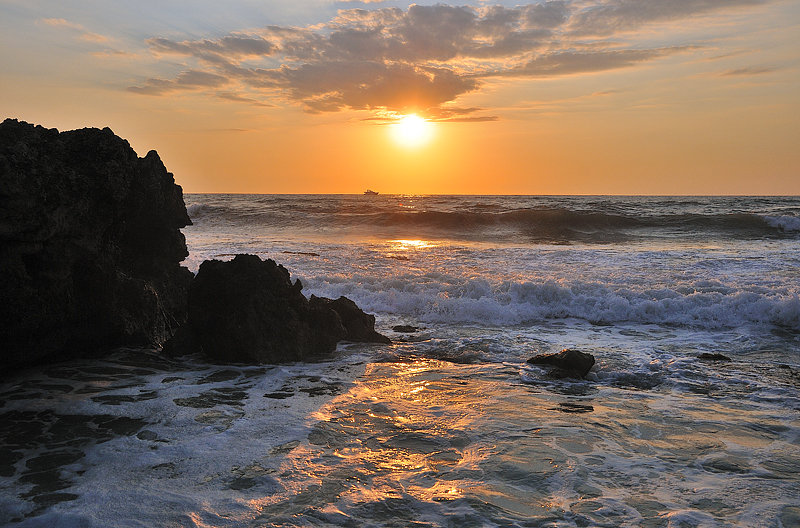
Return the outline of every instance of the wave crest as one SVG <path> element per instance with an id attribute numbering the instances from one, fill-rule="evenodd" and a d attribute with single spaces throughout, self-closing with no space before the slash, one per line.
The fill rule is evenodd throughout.
<path id="1" fill-rule="evenodd" d="M 505 282 L 493 284 L 484 279 L 474 279 L 458 284 L 431 281 L 424 283 L 404 282 L 396 278 L 383 281 L 373 279 L 371 283 L 311 282 L 309 287 L 325 296 L 347 295 L 368 311 L 408 316 L 427 323 L 488 324 L 508 326 L 551 320 L 574 318 L 597 324 L 633 323 L 669 325 L 702 329 L 732 328 L 746 324 L 775 325 L 800 332 L 800 299 L 797 294 L 768 294 L 722 288 L 699 288 L 690 292 L 683 288 L 652 290 L 614 289 L 599 283 L 563 284 L 555 281 L 533 282 Z"/>
<path id="2" fill-rule="evenodd" d="M 581 210 L 567 207 L 491 207 L 475 205 L 461 208 L 441 207 L 435 204 L 423 210 L 407 209 L 395 203 L 350 203 L 333 200 L 314 200 L 291 202 L 278 198 L 234 199 L 192 203 L 187 208 L 190 218 L 208 224 L 221 223 L 249 228 L 288 229 L 300 231 L 318 231 L 322 225 L 328 233 L 366 233 L 391 236 L 392 232 L 413 230 L 425 236 L 458 239 L 494 239 L 510 241 L 603 242 L 619 242 L 649 236 L 719 236 L 745 238 L 797 236 L 800 231 L 800 217 L 788 215 L 765 215 L 737 212 L 689 212 L 666 214 L 652 210 L 640 211 L 609 207 L 602 210 L 598 206 Z"/>

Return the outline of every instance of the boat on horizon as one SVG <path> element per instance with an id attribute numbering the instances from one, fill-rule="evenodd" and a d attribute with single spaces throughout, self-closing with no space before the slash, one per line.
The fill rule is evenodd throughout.
<path id="1" fill-rule="evenodd" d="M 368 189 L 364 191 L 364 195 L 368 195 L 372 196 L 380 194 L 379 193 L 379 192 Z"/>

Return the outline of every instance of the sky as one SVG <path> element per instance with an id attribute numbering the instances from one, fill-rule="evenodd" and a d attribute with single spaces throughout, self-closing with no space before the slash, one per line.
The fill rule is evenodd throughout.
<path id="1" fill-rule="evenodd" d="M 155 149 L 185 192 L 272 193 L 360 193 L 369 188 L 384 193 L 445 194 L 800 194 L 800 1 L 761 0 L 552 0 L 535 2 L 405 3 L 391 1 L 263 0 L 69 0 L 0 0 L 0 109 L 5 116 L 61 130 L 107 126 L 130 143 L 140 156 Z"/>

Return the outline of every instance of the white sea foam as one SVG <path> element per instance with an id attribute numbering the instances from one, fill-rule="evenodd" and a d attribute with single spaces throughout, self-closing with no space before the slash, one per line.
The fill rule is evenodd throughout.
<path id="1" fill-rule="evenodd" d="M 388 211 L 401 224 L 391 238 L 363 227 L 394 204 L 392 197 L 230 197 L 218 195 L 196 198 L 189 211 L 197 223 L 186 230 L 193 271 L 206 258 L 226 259 L 242 251 L 281 261 L 305 285 L 304 294 L 352 297 L 363 309 L 377 314 L 377 327 L 395 340 L 391 345 L 344 345 L 330 362 L 269 367 L 213 366 L 191 357 L 176 363 L 138 356 L 131 376 L 114 374 L 131 368 L 124 356 L 83 377 L 73 363 L 1 383 L 2 413 L 10 424 L 20 412 L 35 414 L 30 423 L 64 415 L 56 428 L 77 434 L 66 443 L 46 429 L 10 449 L 23 455 L 13 464 L 14 477 L 0 476 L 0 524 L 31 513 L 20 526 L 120 526 L 379 525 L 423 523 L 434 526 L 507 526 L 528 524 L 562 526 L 726 526 L 792 523 L 798 513 L 797 344 L 800 314 L 795 199 L 429 198 L 410 200 L 415 208 L 445 208 L 448 214 L 414 218 Z M 580 211 L 637 217 L 645 239 L 577 244 L 583 235 L 570 233 L 567 244 L 543 243 L 517 226 L 536 227 L 540 214 L 511 210 L 536 208 L 540 201 L 550 210 L 578 210 L 571 227 L 606 226 L 605 216 L 585 216 Z M 85 456 L 58 469 L 70 487 L 55 491 L 77 495 L 33 515 L 29 463 L 44 452 L 80 449 Z M 598 361 L 586 380 L 555 380 L 525 359 L 565 347 L 590 351 Z M 464 224 L 452 220 L 466 210 L 510 213 L 515 237 L 477 242 L 453 238 Z M 101 415 L 143 421 L 143 430 L 92 439 L 79 418 Z M 733 359 L 724 363 L 699 360 L 700 352 L 720 352 Z M 400 322 L 426 328 L 409 335 L 390 330 Z M 38 491 L 35 498 L 53 500 L 48 491 Z M 333 228 L 319 222 L 334 215 Z M 361 229 L 351 236 L 350 221 Z"/>
<path id="2" fill-rule="evenodd" d="M 774 216 L 766 215 L 762 217 L 769 225 L 782 231 L 789 232 L 795 232 L 800 231 L 800 216 Z"/>
<path id="3" fill-rule="evenodd" d="M 627 215 L 640 216 L 645 223 L 656 217 L 664 228 L 675 222 L 681 229 L 628 244 L 507 244 L 454 242 L 448 239 L 415 239 L 415 226 L 401 222 L 397 228 L 408 232 L 398 239 L 383 239 L 378 232 L 365 239 L 360 208 L 390 210 L 396 205 L 390 198 L 376 204 L 338 198 L 292 197 L 201 197 L 189 207 L 196 215 L 207 207 L 235 209 L 236 213 L 219 225 L 201 225 L 186 230 L 190 251 L 189 265 L 194 271 L 205 258 L 230 258 L 231 253 L 251 252 L 283 262 L 294 276 L 301 278 L 307 293 L 332 297 L 346 295 L 371 312 L 429 323 L 515 325 L 571 318 L 602 324 L 633 323 L 657 324 L 706 329 L 721 329 L 746 325 L 777 326 L 800 330 L 800 286 L 797 281 L 797 241 L 790 238 L 757 239 L 759 223 L 791 234 L 800 230 L 800 217 L 790 214 L 770 215 L 745 212 L 730 214 L 731 207 L 749 202 L 679 201 L 652 201 L 597 204 L 578 200 L 569 207 L 555 199 L 551 207 L 592 211 L 621 210 Z M 335 237 L 282 231 L 286 217 L 315 215 L 322 211 L 344 225 L 351 225 L 340 218 L 342 209 L 360 222 L 354 235 L 345 230 Z M 448 197 L 444 206 L 433 200 L 429 208 L 455 214 L 474 206 L 478 198 Z M 518 216 L 520 210 L 539 212 L 551 209 L 514 209 L 535 198 L 507 200 L 491 199 L 493 206 Z M 711 238 L 693 242 L 691 230 L 685 231 L 684 221 L 696 222 L 701 216 Z M 710 228 L 740 223 L 746 237 L 733 239 Z M 769 200 L 772 210 L 792 211 L 794 201 Z M 271 232 L 268 224 L 249 223 L 251 218 L 281 219 Z M 292 203 L 307 212 L 303 215 L 290 212 Z M 753 199 L 753 211 L 765 204 Z M 672 211 L 676 203 L 686 210 Z"/>
<path id="4" fill-rule="evenodd" d="M 193 221 L 201 217 L 209 210 L 209 206 L 203 203 L 192 203 L 187 206 L 187 212 L 189 216 Z"/>
<path id="5" fill-rule="evenodd" d="M 459 281 L 454 276 L 422 282 L 392 278 L 347 282 L 317 277 L 304 282 L 313 293 L 330 296 L 347 295 L 369 311 L 409 316 L 428 323 L 486 323 L 503 326 L 555 319 L 575 318 L 601 324 L 633 322 L 637 323 L 674 325 L 708 329 L 730 328 L 746 324 L 765 324 L 800 329 L 800 299 L 797 293 L 789 291 L 780 293 L 742 290 L 714 285 L 703 290 L 702 286 L 677 289 L 661 288 L 656 291 L 581 281 L 507 282 L 492 283 L 483 278 Z"/>

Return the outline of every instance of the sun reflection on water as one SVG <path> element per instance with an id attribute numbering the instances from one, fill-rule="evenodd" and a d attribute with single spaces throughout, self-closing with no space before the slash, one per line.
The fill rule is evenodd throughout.
<path id="1" fill-rule="evenodd" d="M 430 241 L 419 239 L 397 239 L 393 240 L 389 240 L 390 249 L 398 251 L 403 250 L 426 249 L 435 247 L 438 245 Z"/>
<path id="2" fill-rule="evenodd" d="M 469 437 L 474 415 L 470 408 L 474 397 L 465 392 L 463 385 L 442 378 L 439 361 L 423 359 L 405 362 L 368 365 L 364 376 L 346 393 L 340 395 L 309 416 L 313 423 L 308 444 L 299 445 L 289 453 L 276 474 L 291 474 L 294 483 L 305 481 L 303 488 L 250 501 L 250 507 L 266 516 L 274 509 L 281 509 L 290 503 L 297 504 L 298 496 L 313 488 L 315 501 L 331 501 L 354 505 L 379 503 L 391 498 L 411 497 L 424 502 L 445 502 L 463 498 L 471 487 L 479 487 L 478 481 L 462 478 L 456 484 L 450 479 L 441 477 L 452 471 L 477 474 L 491 447 L 473 443 Z"/>
<path id="3" fill-rule="evenodd" d="M 306 440 L 275 461 L 275 476 L 283 488 L 279 492 L 249 502 L 249 506 L 264 520 L 296 515 L 332 504 L 343 517 L 364 515 L 377 521 L 392 519 L 403 523 L 412 519 L 395 519 L 399 508 L 410 513 L 416 508 L 434 508 L 433 504 L 453 503 L 453 509 L 478 504 L 523 516 L 533 516 L 557 508 L 551 502 L 559 500 L 547 484 L 549 478 L 562 471 L 574 471 L 562 453 L 547 445 L 552 439 L 544 439 L 529 430 L 516 432 L 520 401 L 510 397 L 506 387 L 496 382 L 514 372 L 500 364 L 465 366 L 429 358 L 405 358 L 399 361 L 370 363 L 349 389 L 309 414 L 309 432 Z M 498 443 L 497 437 L 480 435 L 486 415 L 484 408 L 491 408 L 494 417 L 508 423 L 508 431 L 517 436 L 519 445 Z M 530 444 L 535 444 L 538 456 L 530 458 Z M 544 406 L 539 408 L 544 413 L 556 412 Z"/>

